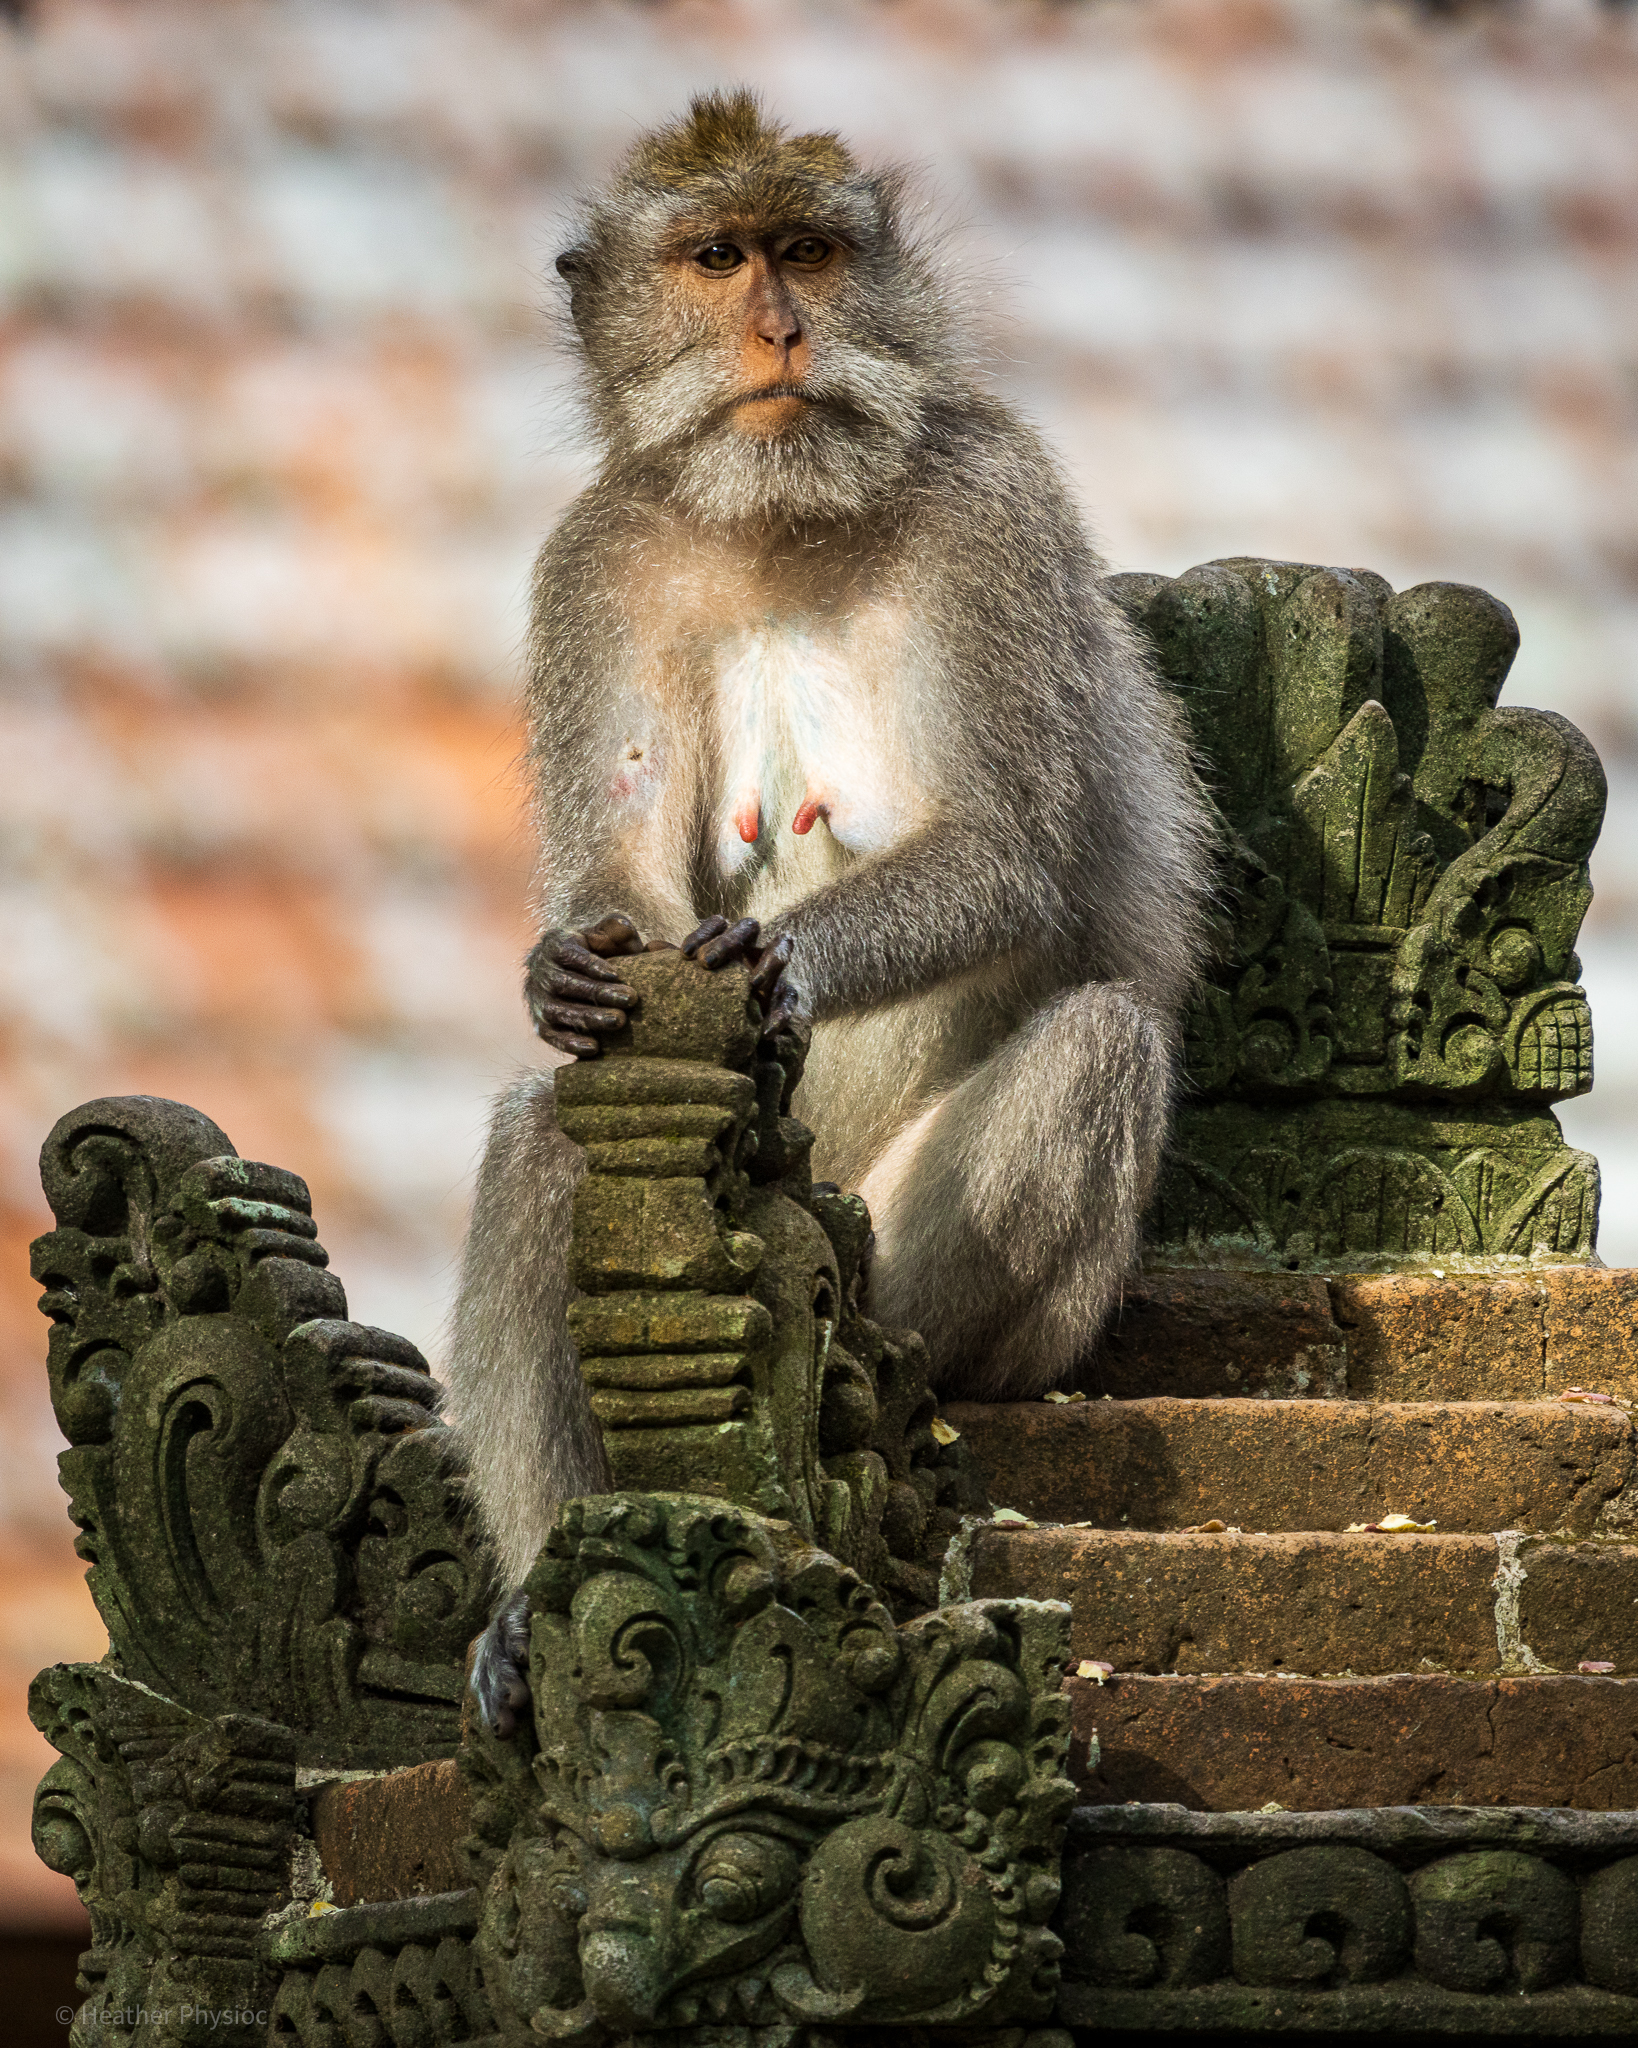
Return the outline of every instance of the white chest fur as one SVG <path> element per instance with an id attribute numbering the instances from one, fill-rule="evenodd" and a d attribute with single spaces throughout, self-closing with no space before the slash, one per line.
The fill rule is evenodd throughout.
<path id="1" fill-rule="evenodd" d="M 714 706 L 721 773 L 717 812 L 718 857 L 724 874 L 737 873 L 749 863 L 780 865 L 788 842 L 822 831 L 854 855 L 880 849 L 900 837 L 910 820 L 903 790 L 890 676 L 883 676 L 879 647 L 850 645 L 798 625 L 780 623 L 743 632 L 723 649 L 714 680 Z"/>

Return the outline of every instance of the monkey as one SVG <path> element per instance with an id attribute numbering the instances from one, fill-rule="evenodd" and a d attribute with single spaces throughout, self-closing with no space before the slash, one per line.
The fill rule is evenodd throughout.
<path id="1" fill-rule="evenodd" d="M 563 1058 L 596 1058 L 635 1004 L 618 962 L 647 945 L 678 942 L 708 969 L 748 961 L 769 1022 L 812 1031 L 796 1112 L 816 1131 L 815 1173 L 865 1198 L 875 1224 L 870 1313 L 923 1334 L 942 1397 L 1038 1397 L 1087 1352 L 1136 1254 L 1176 1089 L 1181 1013 L 1205 956 L 1214 830 L 1182 717 L 1110 593 L 1064 477 L 1034 430 L 983 385 L 943 273 L 909 226 L 905 177 L 863 167 L 836 133 L 791 134 L 742 91 L 696 97 L 685 117 L 638 140 L 559 259 L 600 468 L 545 542 L 533 576 L 527 695 L 541 934 L 526 963 L 525 992 L 538 1035 Z M 448 1388 L 502 1583 L 520 1584 L 562 1500 L 610 1484 L 567 1326 L 566 1248 L 582 1156 L 556 1127 L 551 1069 L 533 1070 L 499 1098 L 478 1180 L 452 1325 Z M 525 1697 L 526 1615 L 505 1598 L 473 1661 L 478 1710 L 504 1734 Z"/>

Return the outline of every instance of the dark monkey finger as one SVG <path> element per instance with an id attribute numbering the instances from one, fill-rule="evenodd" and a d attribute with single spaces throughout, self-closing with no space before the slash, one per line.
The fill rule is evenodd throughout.
<path id="1" fill-rule="evenodd" d="M 547 1045 L 578 1058 L 593 1058 L 600 1055 L 601 1049 L 599 1043 L 595 1040 L 560 1031 L 543 1024 L 536 1024 L 536 1035 Z"/>
<path id="2" fill-rule="evenodd" d="M 601 956 L 640 953 L 643 949 L 643 943 L 633 922 L 622 914 L 615 913 L 606 917 L 584 934 L 586 944 L 591 951 Z"/>
<path id="3" fill-rule="evenodd" d="M 746 918 L 739 921 L 718 936 L 707 942 L 700 950 L 698 957 L 707 968 L 713 970 L 744 959 L 756 946 L 760 928 L 757 919 Z"/>
<path id="4" fill-rule="evenodd" d="M 728 929 L 727 919 L 714 915 L 704 919 L 682 943 L 681 949 L 685 956 L 692 956 L 697 948 Z"/>
<path id="5" fill-rule="evenodd" d="M 548 973 L 554 967 L 562 967 L 604 983 L 616 983 L 619 971 L 586 949 L 581 933 L 565 930 L 552 930 L 543 934 L 527 956 L 525 963 L 526 980 L 531 981 Z"/>
<path id="6" fill-rule="evenodd" d="M 617 983 L 619 970 L 593 954 L 571 935 L 548 951 L 541 951 L 540 965 L 542 969 L 555 965 L 608 984 Z"/>
<path id="7" fill-rule="evenodd" d="M 639 999 L 634 990 L 618 982 L 600 982 L 555 966 L 548 966 L 531 978 L 531 987 L 539 986 L 552 995 L 597 1006 L 607 1006 L 629 1009 L 636 1007 Z"/>
<path id="8" fill-rule="evenodd" d="M 584 1004 L 546 999 L 538 1005 L 540 1019 L 572 1032 L 610 1033 L 625 1027 L 628 1021 L 624 1011 L 592 1007 Z"/>
<path id="9" fill-rule="evenodd" d="M 751 989 L 760 999 L 770 996 L 790 959 L 794 943 L 789 935 L 782 935 L 761 953 L 751 977 Z"/>

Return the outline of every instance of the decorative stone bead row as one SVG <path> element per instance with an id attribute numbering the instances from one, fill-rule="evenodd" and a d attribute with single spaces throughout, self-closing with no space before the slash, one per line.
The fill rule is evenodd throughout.
<path id="1" fill-rule="evenodd" d="M 1543 1990 L 1577 1974 L 1604 1989 L 1638 1997 L 1638 1856 L 1629 1856 L 1579 1878 L 1546 1858 L 1500 1848 L 1456 1852 L 1405 1875 L 1383 1856 L 1355 1846 L 1325 1845 L 1286 1850 L 1224 1876 L 1200 1856 L 1177 1848 L 1106 1847 L 1078 1860 L 1067 1883 L 1074 1972 L 1092 1983 L 1133 1987 L 1201 1985 L 1230 1976 L 1245 1985 L 1322 1988 L 1387 1980 L 1409 1970 L 1448 1990 L 1475 1993 Z"/>

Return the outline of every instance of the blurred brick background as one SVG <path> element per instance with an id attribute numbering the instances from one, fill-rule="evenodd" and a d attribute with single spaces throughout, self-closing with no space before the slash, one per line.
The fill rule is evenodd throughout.
<path id="1" fill-rule="evenodd" d="M 435 1354 L 487 1092 L 530 1048 L 515 991 L 528 865 L 514 773 L 516 654 L 530 551 L 581 475 L 544 311 L 555 218 L 632 134 L 704 85 L 750 79 L 795 123 L 841 127 L 871 154 L 921 162 L 989 327 L 1001 380 L 1062 448 L 1116 565 L 1174 571 L 1221 552 L 1257 552 L 1485 583 L 1516 608 L 1526 640 L 1510 694 L 1574 716 L 1604 751 L 1614 793 L 1585 953 L 1599 1028 L 1600 1092 L 1564 1121 L 1606 1160 L 1606 1256 L 1638 1258 L 1638 279 L 1638 21 L 1595 0 L 1533 0 L 1423 16 L 1386 0 L 690 0 L 662 7 L 471 0 L 41 0 L 0 34 L 0 1469 L 0 1926 L 71 1925 L 73 1897 L 27 1850 L 28 1799 L 49 1755 L 23 1719 L 22 1689 L 41 1663 L 101 1653 L 62 1511 L 26 1243 L 45 1223 L 34 1159 L 53 1118 L 86 1096 L 138 1090 L 183 1097 L 221 1122 L 243 1152 L 302 1172 L 356 1315 L 409 1333 Z"/>

